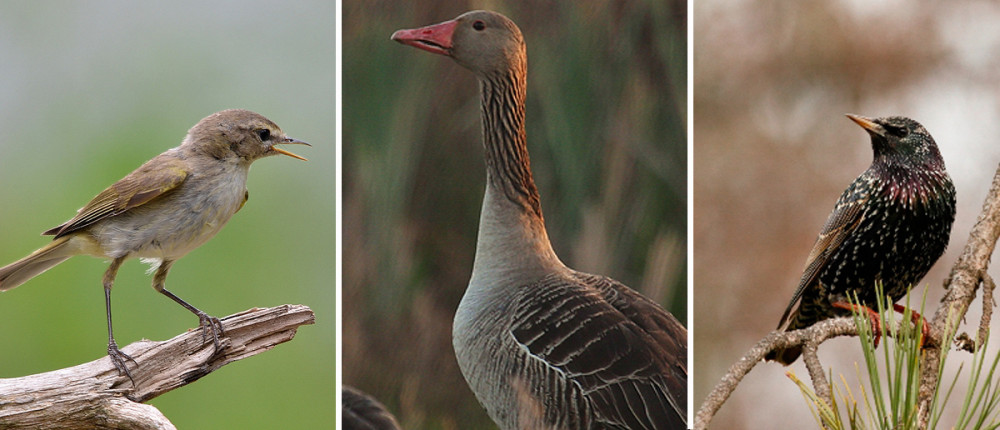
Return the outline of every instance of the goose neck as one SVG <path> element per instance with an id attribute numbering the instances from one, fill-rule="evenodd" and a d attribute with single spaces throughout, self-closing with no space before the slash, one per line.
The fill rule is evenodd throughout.
<path id="1" fill-rule="evenodd" d="M 532 281 L 563 266 L 552 250 L 545 227 L 537 189 L 532 177 L 525 136 L 524 121 L 525 116 L 524 105 L 526 87 L 523 72 L 497 75 L 481 79 L 482 114 L 487 177 L 487 182 L 480 222 L 472 285 L 488 286 Z"/>
<path id="2" fill-rule="evenodd" d="M 513 69 L 506 73 L 485 76 L 480 79 L 482 121 L 488 184 L 501 192 L 504 197 L 528 213 L 542 218 L 538 192 L 532 177 L 524 127 L 526 86 L 524 71 Z"/>

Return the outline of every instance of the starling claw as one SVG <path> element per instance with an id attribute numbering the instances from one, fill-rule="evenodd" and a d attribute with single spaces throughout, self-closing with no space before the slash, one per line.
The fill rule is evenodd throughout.
<path id="1" fill-rule="evenodd" d="M 874 349 L 878 347 L 882 334 L 882 329 L 880 319 L 878 313 L 868 307 L 863 305 L 854 304 L 838 301 L 831 304 L 834 307 L 852 311 L 865 312 L 869 319 L 872 328 Z"/>
<path id="2" fill-rule="evenodd" d="M 911 316 L 911 321 L 915 324 L 920 324 L 921 330 L 920 349 L 923 350 L 927 341 L 929 338 L 929 326 L 925 319 L 917 311 L 910 310 Z M 893 304 L 893 309 L 902 315 L 905 315 L 906 308 L 904 306 L 897 304 Z"/>

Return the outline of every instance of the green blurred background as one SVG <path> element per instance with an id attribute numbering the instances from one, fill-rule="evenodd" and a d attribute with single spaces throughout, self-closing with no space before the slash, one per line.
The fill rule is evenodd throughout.
<path id="1" fill-rule="evenodd" d="M 343 381 L 379 397 L 408 429 L 469 429 L 494 427 L 459 374 L 451 346 L 451 321 L 471 273 L 485 173 L 481 146 L 478 89 L 473 75 L 449 59 L 389 41 L 392 31 L 446 21 L 470 9 L 492 9 L 505 14 L 519 25 L 527 41 L 529 62 L 527 128 L 531 160 L 553 246 L 564 262 L 576 269 L 613 276 L 665 305 L 682 321 L 686 321 L 686 4 L 680 1 L 499 2 L 422 0 L 407 2 L 345 0 L 344 5 L 344 92 Z"/>
<path id="2" fill-rule="evenodd" d="M 176 263 L 167 282 L 170 290 L 209 313 L 220 317 L 251 308 L 293 303 L 309 304 L 316 313 L 316 325 L 302 327 L 294 340 L 258 356 L 226 366 L 205 378 L 152 401 L 178 428 L 330 428 L 334 419 L 335 372 L 334 201 L 335 6 L 333 1 L 181 1 L 163 2 L 95 1 L 7 2 L 0 4 L 0 207 L 0 265 L 18 259 L 47 242 L 39 233 L 68 219 L 94 195 L 153 156 L 179 144 L 188 129 L 205 116 L 226 108 L 247 108 L 271 118 L 290 135 L 315 145 L 295 150 L 310 162 L 275 156 L 255 163 L 249 178 L 250 201 L 217 237 Z M 101 277 L 107 263 L 91 257 L 76 257 L 0 297 L 0 377 L 14 377 L 53 370 L 100 358 L 107 352 Z M 120 346 L 145 338 L 162 341 L 197 325 L 196 317 L 151 289 L 145 266 L 132 260 L 121 268 L 114 290 L 115 332 Z"/>

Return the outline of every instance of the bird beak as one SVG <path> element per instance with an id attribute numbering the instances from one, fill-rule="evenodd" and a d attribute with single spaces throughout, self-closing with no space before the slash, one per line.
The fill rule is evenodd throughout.
<path id="1" fill-rule="evenodd" d="M 275 145 L 282 144 L 298 144 L 302 145 L 311 146 L 311 145 L 305 142 L 296 139 L 290 138 L 285 138 L 284 140 L 274 145 L 272 145 L 271 150 L 275 151 L 275 152 L 305 161 L 309 161 L 307 159 L 291 152 L 278 147 Z"/>
<path id="2" fill-rule="evenodd" d="M 857 115 L 850 114 L 846 114 L 847 117 L 856 123 L 863 128 L 872 133 L 876 134 L 883 137 L 885 133 L 885 129 L 871 118 Z"/>
<path id="3" fill-rule="evenodd" d="M 452 48 L 452 37 L 458 24 L 457 20 L 452 20 L 416 29 L 409 29 L 399 30 L 392 34 L 391 39 L 395 41 L 421 49 L 433 53 L 449 56 Z"/>

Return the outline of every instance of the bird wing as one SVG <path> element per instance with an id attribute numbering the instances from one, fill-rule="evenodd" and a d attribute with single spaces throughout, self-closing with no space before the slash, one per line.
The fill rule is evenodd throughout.
<path id="1" fill-rule="evenodd" d="M 544 278 L 530 301 L 517 307 L 512 333 L 521 348 L 529 353 L 528 360 L 536 360 L 549 370 L 547 379 L 554 378 L 565 392 L 556 402 L 577 399 L 583 404 L 578 410 L 582 414 L 589 408 L 593 417 L 577 417 L 581 422 L 592 421 L 609 428 L 650 429 L 686 429 L 687 357 L 687 331 L 675 318 L 656 304 L 616 281 L 592 275 L 577 274 L 576 279 L 557 276 Z M 549 421 L 555 421 L 554 417 L 546 416 Z"/>
<path id="2" fill-rule="evenodd" d="M 187 164 L 181 159 L 165 154 L 161 154 L 141 166 L 97 195 L 86 205 L 78 211 L 77 215 L 68 221 L 43 233 L 43 235 L 53 235 L 57 238 L 81 229 L 107 218 L 112 217 L 149 202 L 175 188 L 185 180 L 189 171 Z"/>
<path id="3" fill-rule="evenodd" d="M 868 193 L 862 192 L 856 186 L 862 178 L 858 178 L 844 193 L 838 200 L 833 211 L 828 218 L 811 251 L 798 286 L 778 325 L 779 329 L 791 321 L 791 317 L 801 303 L 801 298 L 808 288 L 813 288 L 816 284 L 816 278 L 826 265 L 832 253 L 838 249 L 844 241 L 858 226 L 863 220 L 865 216 L 863 209 L 870 196 Z"/>

